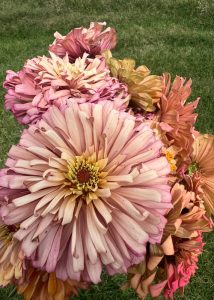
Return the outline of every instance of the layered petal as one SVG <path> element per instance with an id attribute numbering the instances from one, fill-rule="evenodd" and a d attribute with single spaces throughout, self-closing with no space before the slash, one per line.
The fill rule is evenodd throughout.
<path id="1" fill-rule="evenodd" d="M 164 215 L 171 207 L 171 198 L 167 175 L 171 171 L 165 156 L 161 155 L 162 144 L 146 123 L 138 124 L 135 118 L 128 113 L 118 111 L 113 109 L 113 104 L 109 101 L 103 101 L 102 104 L 80 104 L 74 103 L 62 112 L 53 106 L 36 125 L 32 125 L 23 132 L 19 145 L 11 148 L 7 164 L 8 168 L 2 174 L 0 181 L 1 187 L 5 189 L 24 191 L 23 195 L 10 193 L 11 195 L 3 204 L 0 210 L 1 216 L 7 225 L 20 224 L 20 229 L 15 233 L 15 237 L 21 241 L 24 253 L 31 261 L 34 267 L 44 269 L 48 272 L 56 272 L 56 276 L 63 280 L 88 280 L 96 283 L 100 281 L 100 276 L 103 264 L 110 274 L 125 272 L 130 265 L 138 263 L 144 259 L 146 252 L 146 245 L 148 241 L 152 243 L 160 243 L 166 222 Z"/>
<path id="2" fill-rule="evenodd" d="M 125 109 L 129 100 L 129 96 L 126 85 L 122 83 L 116 78 L 111 77 L 103 57 L 91 59 L 90 60 L 85 52 L 82 58 L 77 58 L 74 63 L 70 63 L 68 56 L 61 58 L 50 52 L 51 57 L 38 57 L 27 61 L 24 67 L 20 72 L 16 73 L 12 71 L 7 71 L 7 76 L 3 86 L 7 92 L 5 96 L 5 107 L 12 112 L 20 123 L 25 124 L 35 123 L 50 106 L 54 105 L 62 109 L 66 107 L 72 102 L 83 103 L 87 102 L 96 103 L 100 101 L 107 100 L 112 101 L 116 109 L 121 110 Z"/>
<path id="3" fill-rule="evenodd" d="M 68 300 L 72 296 L 78 296 L 78 289 L 86 289 L 88 286 L 88 284 L 83 282 L 78 282 L 74 280 L 70 280 L 64 281 L 57 279 L 54 273 L 49 273 L 42 271 L 36 270 L 30 266 L 26 273 L 24 282 L 19 282 L 17 289 L 18 294 L 22 295 L 24 300 L 36 300 L 40 299 L 43 300 L 47 299 L 56 300 Z"/>
<path id="4" fill-rule="evenodd" d="M 152 112 L 156 110 L 157 104 L 160 100 L 162 94 L 163 82 L 160 76 L 152 75 L 150 74 L 150 70 L 144 65 L 140 66 L 135 69 L 135 61 L 131 59 L 116 60 L 118 59 L 111 57 L 110 51 L 105 53 L 105 56 L 112 75 L 117 78 L 122 82 L 126 83 L 128 87 L 128 91 L 131 95 L 131 104 L 138 108 L 142 109 L 143 111 Z"/>
<path id="5" fill-rule="evenodd" d="M 194 150 L 191 156 L 192 161 L 188 169 L 188 173 L 185 178 L 188 184 L 189 188 L 192 188 L 197 191 L 198 197 L 203 201 L 206 209 L 207 215 L 209 216 L 214 214 L 214 136 L 205 134 L 206 135 L 199 135 L 194 142 L 193 147 Z"/>
<path id="6" fill-rule="evenodd" d="M 186 81 L 184 78 L 177 76 L 171 85 L 171 78 L 169 74 L 163 74 L 163 78 L 164 84 L 163 92 L 160 103 L 160 117 L 159 122 L 161 129 L 165 132 L 166 136 L 171 144 L 172 144 L 179 150 L 180 164 L 187 165 L 187 167 L 190 162 L 190 156 L 193 150 L 194 134 L 194 126 L 197 116 L 197 114 L 193 112 L 197 107 L 199 98 L 193 102 L 187 103 L 186 102 L 191 93 L 191 80 Z"/>
<path id="7" fill-rule="evenodd" d="M 0 225 L 0 286 L 4 287 L 5 286 L 9 284 L 14 283 L 14 281 L 20 280 L 23 276 L 25 267 L 24 253 L 21 249 L 21 245 L 19 241 L 13 237 L 13 234 L 19 229 L 15 226 L 7 226 L 2 223 Z"/>
<path id="8" fill-rule="evenodd" d="M 113 49 L 116 45 L 116 32 L 114 28 L 107 27 L 104 31 L 103 28 L 106 24 L 105 22 L 101 23 L 97 22 L 91 22 L 89 29 L 81 27 L 80 28 L 76 28 L 71 31 L 65 36 L 63 36 L 57 32 L 55 34 L 55 40 L 52 45 L 49 46 L 49 50 L 59 56 L 64 57 L 67 53 L 71 62 L 75 61 L 75 58 L 82 57 L 84 53 L 88 53 L 93 59 L 97 55 L 101 54 L 105 50 L 109 50 Z"/>

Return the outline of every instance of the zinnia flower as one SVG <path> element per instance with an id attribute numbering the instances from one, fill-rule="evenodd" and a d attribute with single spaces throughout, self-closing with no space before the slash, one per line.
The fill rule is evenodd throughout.
<path id="1" fill-rule="evenodd" d="M 186 241 L 182 240 L 177 240 L 175 244 L 176 246 L 176 252 L 175 257 L 166 257 L 167 261 L 166 263 L 167 269 L 167 284 L 165 288 L 163 293 L 165 299 L 172 299 L 175 292 L 179 289 L 183 292 L 185 286 L 189 284 L 190 279 L 194 276 L 196 271 L 198 268 L 197 263 L 198 265 L 198 259 L 199 255 L 203 252 L 204 243 L 202 241 L 202 234 L 203 233 L 199 232 L 197 237 Z"/>
<path id="2" fill-rule="evenodd" d="M 163 74 L 164 85 L 163 92 L 160 103 L 160 124 L 162 129 L 166 134 L 167 138 L 180 150 L 179 154 L 181 158 L 182 163 L 186 162 L 189 163 L 190 159 L 190 155 L 193 149 L 194 135 L 194 127 L 193 127 L 197 117 L 197 114 L 193 113 L 194 109 L 197 107 L 199 99 L 185 105 L 186 102 L 191 93 L 191 80 L 185 82 L 184 78 L 177 76 L 171 86 L 171 79 L 169 74 Z"/>
<path id="3" fill-rule="evenodd" d="M 17 230 L 16 226 L 7 226 L 2 223 L 0 223 L 0 286 L 5 286 L 9 284 L 13 283 L 14 280 L 18 280 L 23 277 L 24 261 L 24 256 L 23 251 L 22 251 L 20 246 L 21 246 L 20 242 L 16 239 L 14 238 L 14 234 Z"/>
<path id="4" fill-rule="evenodd" d="M 128 91 L 131 95 L 131 102 L 137 107 L 139 107 L 144 110 L 149 112 L 153 112 L 157 108 L 156 104 L 160 101 L 160 98 L 162 94 L 163 83 L 161 77 L 154 75 L 150 75 L 150 70 L 145 66 L 140 66 L 135 69 L 135 61 L 131 59 L 118 60 L 112 57 L 111 58 L 111 53 L 107 52 L 106 51 L 105 55 L 107 63 L 111 71 L 112 76 L 116 77 L 122 82 L 126 83 L 128 87 Z"/>
<path id="5" fill-rule="evenodd" d="M 173 209 L 172 208 L 166 217 L 167 219 L 167 224 L 165 228 L 163 237 L 162 242 L 171 235 L 176 236 L 182 238 L 188 238 L 193 237 L 198 235 L 198 230 L 202 230 L 204 232 L 211 230 L 210 225 L 210 220 L 206 217 L 206 213 L 205 208 L 202 201 L 196 198 L 195 193 L 191 191 L 187 191 L 183 184 L 176 183 L 171 190 Z"/>
<path id="6" fill-rule="evenodd" d="M 24 300 L 40 300 L 38 299 L 44 300 L 48 299 L 53 300 L 69 300 L 71 295 L 78 296 L 78 289 L 86 289 L 88 285 L 85 283 L 72 280 L 63 281 L 59 279 L 57 279 L 54 273 L 49 273 L 31 268 L 29 268 L 25 276 L 25 281 L 17 286 L 17 292 L 23 296 Z"/>
<path id="7" fill-rule="evenodd" d="M 9 153 L 7 174 L 3 173 L 0 179 L 0 184 L 3 188 L 28 190 L 28 195 L 15 197 L 6 204 L 1 207 L 1 216 L 6 224 L 13 224 L 20 223 L 20 228 L 14 236 L 22 242 L 22 248 L 27 257 L 31 258 L 34 267 L 42 268 L 49 272 L 56 272 L 56 276 L 62 280 L 71 279 L 91 281 L 95 283 L 99 281 L 103 264 L 110 274 L 127 271 L 127 267 L 143 260 L 145 255 L 147 242 L 156 243 L 160 242 L 166 221 L 163 216 L 171 206 L 170 188 L 167 176 L 170 170 L 166 158 L 160 155 L 162 144 L 155 136 L 152 130 L 144 123 L 137 126 L 134 117 L 127 113 L 114 110 L 113 105 L 109 100 L 100 104 L 93 104 L 87 103 L 79 105 L 75 102 L 68 108 L 61 112 L 54 106 L 46 113 L 41 121 L 25 130 L 18 146 L 13 146 Z"/>
<path id="8" fill-rule="evenodd" d="M 192 162 L 187 170 L 189 175 L 185 176 L 189 186 L 193 186 L 197 189 L 198 195 L 204 202 L 205 208 L 206 206 L 207 215 L 210 216 L 214 213 L 214 136 L 206 134 L 205 135 L 201 135 L 194 141 L 193 148 L 194 150 L 191 156 Z"/>
<path id="9" fill-rule="evenodd" d="M 53 43 L 49 48 L 50 51 L 63 58 L 67 53 L 72 63 L 77 57 L 82 57 L 84 53 L 88 53 L 93 59 L 97 55 L 101 54 L 105 50 L 109 49 L 113 49 L 116 45 L 116 33 L 115 29 L 109 27 L 102 31 L 106 24 L 105 22 L 101 23 L 93 22 L 90 25 L 89 29 L 83 28 L 84 27 L 74 29 L 65 36 L 63 36 L 56 31 L 55 36 L 56 40 Z"/>
<path id="10" fill-rule="evenodd" d="M 7 91 L 5 98 L 5 105 L 8 110 L 12 111 L 19 122 L 23 124 L 35 123 L 50 106 L 55 105 L 63 109 L 74 98 L 78 103 L 91 102 L 97 103 L 98 101 L 107 100 L 113 101 L 115 109 L 125 109 L 128 103 L 129 98 L 126 85 L 120 83 L 117 78 L 112 78 L 109 73 L 110 72 L 106 66 L 103 58 L 88 59 L 86 54 L 80 59 L 79 57 L 72 65 L 67 56 L 62 59 L 50 52 L 51 57 L 38 57 L 27 61 L 24 67 L 20 72 L 16 73 L 12 71 L 8 71 L 4 87 Z"/>

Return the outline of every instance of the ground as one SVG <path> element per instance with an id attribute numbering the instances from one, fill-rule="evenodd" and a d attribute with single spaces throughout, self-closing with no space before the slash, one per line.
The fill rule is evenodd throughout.
<path id="1" fill-rule="evenodd" d="M 71 28 L 88 25 L 90 21 L 106 21 L 108 25 L 116 28 L 118 33 L 118 44 L 114 53 L 116 57 L 132 57 L 140 64 L 144 64 L 150 68 L 154 74 L 161 74 L 166 71 L 173 75 L 181 75 L 187 78 L 191 77 L 193 81 L 193 90 L 191 100 L 201 95 L 201 99 L 198 110 L 199 116 L 196 128 L 203 132 L 214 133 L 214 102 L 213 98 L 214 80 L 214 75 L 213 71 L 214 61 L 213 51 L 214 47 L 214 2 L 206 0 L 156 0 L 152 1 L 146 0 L 90 0 L 79 0 L 75 1 L 63 0 L 25 0 L 21 1 L 7 0 L 0 0 L 0 80 L 2 84 L 7 69 L 19 70 L 26 59 L 38 55 L 47 54 L 47 47 L 53 40 L 53 34 L 56 30 L 63 34 L 67 33 Z M 190 285 L 186 288 L 184 300 L 214 300 L 214 276 L 213 272 L 214 258 L 213 254 L 214 248 L 214 233 L 205 238 L 207 243 L 204 254 L 201 258 L 196 277 L 192 280 Z M 125 277 L 117 276 L 110 279 L 104 275 L 102 285 L 97 286 L 86 292 L 81 292 L 78 299 L 115 300 L 133 300 L 137 298 L 132 291 L 121 292 L 119 288 Z M 6 154 L 11 145 L 17 142 L 22 128 L 17 125 L 11 114 L 5 112 L 3 108 L 3 89 L 0 89 L 0 96 L 2 100 L 0 104 L 0 165 L 3 166 Z M 0 300 L 21 299 L 9 288 L 0 290 Z M 180 299 L 179 294 L 175 299 Z"/>

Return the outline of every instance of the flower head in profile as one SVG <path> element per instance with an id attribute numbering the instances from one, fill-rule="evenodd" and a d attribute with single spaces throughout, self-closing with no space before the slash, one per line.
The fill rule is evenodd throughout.
<path id="1" fill-rule="evenodd" d="M 193 113 L 196 108 L 198 104 L 199 99 L 196 100 L 187 104 L 185 104 L 187 100 L 191 93 L 191 80 L 186 82 L 184 78 L 177 76 L 171 85 L 171 79 L 169 74 L 163 74 L 163 78 L 164 84 L 163 92 L 160 103 L 160 118 L 159 122 L 162 129 L 166 134 L 167 137 L 171 143 L 180 150 L 179 155 L 183 164 L 185 162 L 189 163 L 190 159 L 190 155 L 193 149 L 194 135 L 194 125 L 198 114 Z"/>
<path id="2" fill-rule="evenodd" d="M 95 283 L 99 281 L 103 265 L 105 266 L 109 274 L 125 272 L 130 265 L 138 263 L 144 259 L 147 242 L 156 243 L 161 241 L 164 226 L 166 222 L 163 216 L 171 206 L 170 188 L 167 176 L 170 170 L 166 158 L 160 155 L 162 145 L 149 126 L 143 123 L 137 125 L 134 117 L 127 113 L 114 110 L 113 105 L 109 100 L 100 104 L 94 104 L 86 103 L 79 105 L 75 102 L 68 108 L 61 112 L 54 106 L 44 115 L 42 120 L 35 125 L 30 126 L 22 135 L 19 145 L 11 148 L 7 162 L 7 168 L 3 173 L 0 179 L 0 186 L 4 188 L 28 191 L 25 196 L 14 195 L 0 210 L 4 222 L 9 225 L 20 223 L 20 228 L 14 236 L 22 242 L 22 248 L 27 257 L 31 260 L 34 267 L 44 269 L 48 272 L 56 272 L 56 276 L 62 280 L 71 279 L 91 281 Z"/>
<path id="3" fill-rule="evenodd" d="M 82 58 L 76 59 L 74 63 L 70 63 L 68 56 L 61 58 L 50 52 L 51 57 L 38 57 L 27 61 L 24 67 L 20 72 L 16 73 L 12 71 L 8 71 L 4 87 L 7 91 L 5 98 L 5 105 L 8 110 L 12 111 L 15 116 L 20 123 L 25 124 L 35 123 L 50 106 L 55 105 L 63 110 L 73 98 L 78 103 L 91 102 L 96 103 L 105 100 L 113 101 L 115 108 L 121 110 L 126 108 L 129 98 L 126 85 L 119 82 L 118 79 L 111 77 L 102 57 L 93 59 L 89 59 L 85 53 Z"/>
<path id="4" fill-rule="evenodd" d="M 166 257 L 167 279 L 167 283 L 163 291 L 164 297 L 166 299 L 172 299 L 175 292 L 180 289 L 183 294 L 184 290 L 184 287 L 189 284 L 190 279 L 194 276 L 198 267 L 198 258 L 201 253 L 202 255 L 204 244 L 202 240 L 202 233 L 198 231 L 198 236 L 189 240 L 177 240 L 173 242 L 176 246 L 176 252 L 174 257 Z"/>
<path id="5" fill-rule="evenodd" d="M 152 297 L 159 297 L 162 293 L 165 299 L 174 299 L 174 294 L 178 289 L 183 293 L 185 286 L 189 284 L 190 279 L 194 276 L 198 267 L 198 260 L 199 256 L 203 251 L 204 244 L 202 241 L 202 232 L 198 231 L 196 236 L 188 239 L 184 239 L 174 236 L 171 241 L 169 239 L 162 250 L 158 245 L 150 246 L 150 255 L 146 261 L 144 261 L 140 264 L 129 269 L 131 275 L 129 281 L 125 287 L 133 287 L 141 300 L 145 300 L 149 293 Z"/>
<path id="6" fill-rule="evenodd" d="M 0 223 L 0 286 L 5 286 L 14 282 L 14 280 L 18 280 L 22 278 L 24 269 L 24 255 L 22 250 L 21 249 L 21 244 L 18 240 L 13 237 L 14 233 L 19 229 L 15 226 L 7 226 L 2 223 Z"/>
<path id="7" fill-rule="evenodd" d="M 192 161 L 187 171 L 188 175 L 185 177 L 188 184 L 189 188 L 193 188 L 197 190 L 197 194 L 199 198 L 203 200 L 206 210 L 208 217 L 214 214 L 214 135 L 203 134 L 205 135 L 199 135 L 195 140 L 193 146 L 194 150 L 191 156 Z"/>
<path id="8" fill-rule="evenodd" d="M 67 53 L 71 62 L 75 61 L 75 58 L 82 57 L 84 53 L 88 53 L 93 59 L 96 55 L 100 55 L 104 50 L 109 50 L 113 49 L 116 45 L 116 33 L 115 29 L 108 27 L 103 32 L 103 27 L 107 24 L 104 22 L 102 23 L 92 22 L 88 29 L 82 27 L 74 29 L 65 36 L 63 36 L 57 32 L 55 34 L 55 40 L 51 46 L 50 44 L 49 50 L 59 56 L 64 57 Z"/>
<path id="9" fill-rule="evenodd" d="M 85 289 L 88 287 L 88 283 L 80 282 L 74 280 L 70 280 L 64 281 L 57 279 L 54 273 L 48 273 L 44 271 L 37 270 L 31 267 L 29 267 L 25 274 L 25 278 L 24 282 L 19 283 L 17 287 L 17 292 L 23 296 L 24 300 L 52 299 L 57 300 L 69 300 L 71 296 L 78 296 L 78 289 Z"/>
<path id="10" fill-rule="evenodd" d="M 140 66 L 135 69 L 135 61 L 131 59 L 118 60 L 112 57 L 110 52 L 106 52 L 105 55 L 107 63 L 111 71 L 112 76 L 116 77 L 122 82 L 126 83 L 128 87 L 128 91 L 131 95 L 131 103 L 135 106 L 140 108 L 147 112 L 151 112 L 155 111 L 157 107 L 156 105 L 160 100 L 162 94 L 163 82 L 160 76 L 150 75 L 150 70 L 145 66 Z"/>

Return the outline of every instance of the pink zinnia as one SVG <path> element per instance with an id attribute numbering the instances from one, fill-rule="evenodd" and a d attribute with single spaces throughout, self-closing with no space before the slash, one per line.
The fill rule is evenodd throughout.
<path id="1" fill-rule="evenodd" d="M 49 48 L 50 51 L 63 58 L 67 53 L 71 62 L 73 62 L 77 57 L 82 57 L 85 52 L 89 54 L 91 58 L 100 54 L 105 50 L 109 50 L 113 49 L 116 45 L 116 33 L 115 29 L 109 27 L 102 31 L 106 24 L 105 22 L 101 23 L 91 22 L 89 29 L 84 28 L 82 27 L 74 29 L 65 36 L 63 36 L 56 31 L 55 36 L 56 40 L 53 43 Z"/>
<path id="2" fill-rule="evenodd" d="M 194 276 L 196 271 L 198 268 L 197 264 L 199 255 L 203 252 L 203 248 L 204 244 L 202 241 L 202 232 L 198 232 L 198 237 L 187 240 L 180 240 L 181 243 L 177 242 L 177 252 L 174 258 L 174 263 L 168 263 L 167 271 L 168 275 L 168 279 L 167 284 L 164 291 L 164 296 L 167 300 L 168 298 L 173 299 L 173 296 L 177 289 L 181 289 L 182 293 L 184 291 L 184 287 L 188 284 L 192 276 Z"/>
<path id="3" fill-rule="evenodd" d="M 62 59 L 54 54 L 50 53 L 51 57 L 38 57 L 27 61 L 23 69 L 17 73 L 11 71 L 7 71 L 7 76 L 3 86 L 7 91 L 5 98 L 5 103 L 6 109 L 11 110 L 20 123 L 25 124 L 35 123 L 50 106 L 55 105 L 61 108 L 65 108 L 72 99 L 75 99 L 78 103 L 91 102 L 97 103 L 99 101 L 108 100 L 113 101 L 115 109 L 124 109 L 128 103 L 129 97 L 126 85 L 121 83 L 117 79 L 110 76 L 110 72 L 105 63 L 104 58 L 89 59 L 86 53 L 82 58 L 78 58 L 72 65 L 69 60 L 67 55 Z"/>
<path id="4" fill-rule="evenodd" d="M 56 272 L 57 277 L 63 280 L 67 279 L 86 280 L 96 283 L 100 281 L 100 275 L 104 264 L 109 274 L 125 272 L 130 265 L 138 263 L 144 259 L 147 242 L 154 243 L 160 243 L 166 221 L 163 216 L 171 206 L 170 188 L 167 176 L 170 171 L 166 158 L 159 155 L 162 145 L 151 129 L 144 123 L 137 125 L 134 117 L 127 113 L 114 110 L 112 102 L 106 101 L 101 104 L 93 104 L 87 103 L 79 105 L 75 102 L 61 113 L 55 105 L 46 113 L 41 121 L 25 130 L 18 146 L 13 146 L 9 152 L 9 157 L 6 164 L 8 168 L 2 174 L 0 179 L 1 193 L 5 198 L 4 188 L 18 191 L 17 197 L 11 193 L 7 203 L 1 207 L 1 216 L 6 224 L 20 224 L 20 228 L 14 236 L 22 242 L 22 248 L 26 256 L 32 260 L 32 265 L 50 272 Z M 28 194 L 23 196 L 19 195 L 21 190 Z"/>

